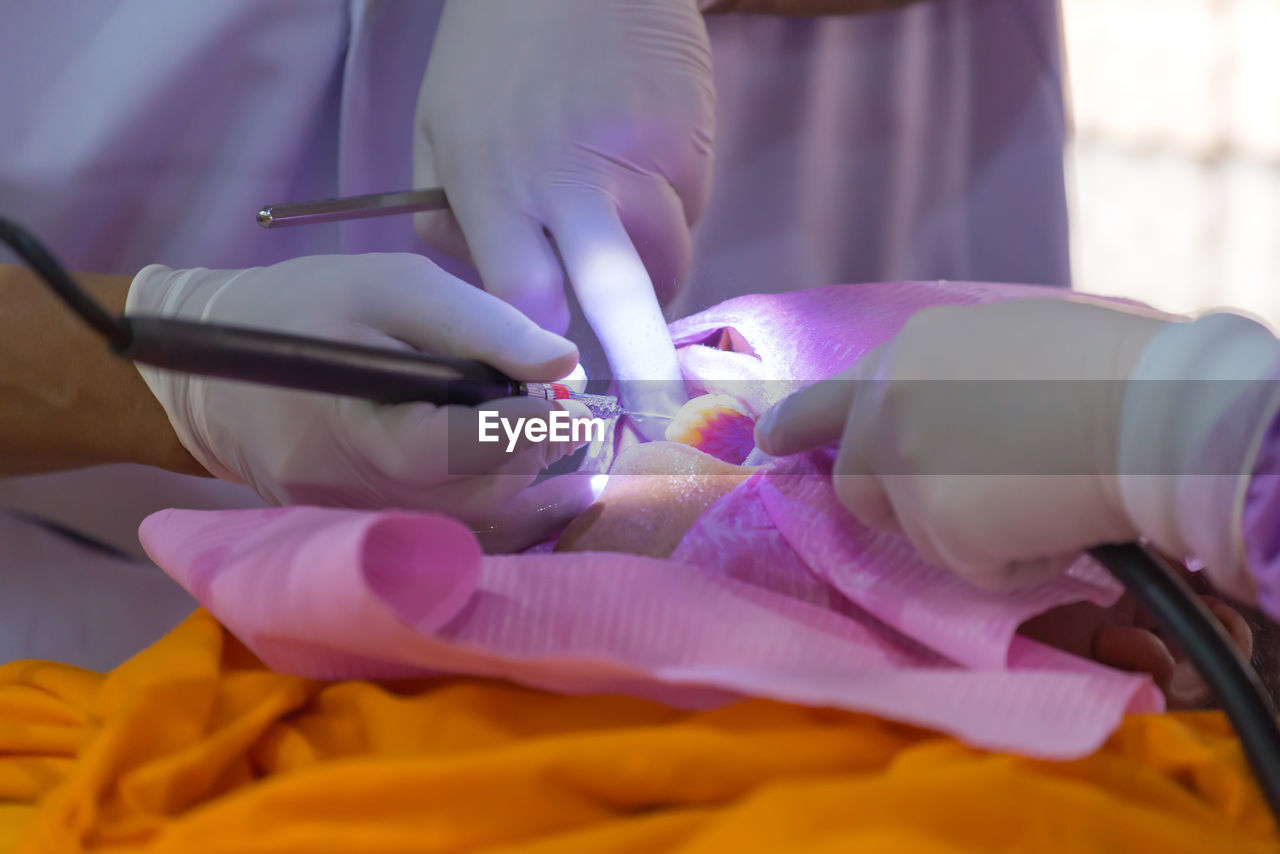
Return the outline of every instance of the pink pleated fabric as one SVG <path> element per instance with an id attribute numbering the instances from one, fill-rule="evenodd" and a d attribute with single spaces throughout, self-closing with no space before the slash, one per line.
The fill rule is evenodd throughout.
<path id="1" fill-rule="evenodd" d="M 1095 750 L 1128 712 L 1161 711 L 1164 698 L 1148 678 L 1112 670 L 1015 635 L 1019 623 L 1054 606 L 1078 601 L 1115 602 L 1120 588 L 1102 569 L 1083 559 L 1056 581 L 1016 594 L 986 594 L 924 564 L 903 538 L 864 529 L 837 503 L 829 481 L 830 453 L 816 452 L 771 462 L 702 515 L 670 560 L 604 553 L 484 556 L 470 531 L 444 516 L 403 512 L 363 512 L 309 508 L 204 512 L 165 510 L 146 519 L 139 534 L 150 556 L 268 664 L 282 671 L 320 678 L 388 678 L 446 672 L 506 678 L 536 687 L 574 693 L 624 693 L 694 708 L 746 695 L 869 712 L 953 734 L 975 745 L 1050 758 L 1078 757 Z M 737 298 L 673 326 L 694 379 L 754 382 L 761 397 L 832 374 L 890 336 L 910 314 L 925 305 L 1030 296 L 1058 297 L 1059 291 L 998 286 L 907 283 L 826 288 L 800 293 Z M 734 330 L 736 353 L 695 345 L 726 329 Z"/>
<path id="2" fill-rule="evenodd" d="M 1055 288 L 1018 285 L 938 281 L 934 282 L 896 282 L 830 286 L 777 294 L 754 294 L 729 299 L 708 310 L 676 321 L 670 327 L 687 375 L 696 388 L 735 394 L 761 410 L 803 387 L 844 370 L 869 351 L 892 338 L 911 315 L 929 306 L 991 303 L 1011 299 L 1055 299 L 1089 303 L 1137 305 L 1131 301 L 1097 297 Z M 703 345 L 728 328 L 752 353 L 722 351 Z"/>

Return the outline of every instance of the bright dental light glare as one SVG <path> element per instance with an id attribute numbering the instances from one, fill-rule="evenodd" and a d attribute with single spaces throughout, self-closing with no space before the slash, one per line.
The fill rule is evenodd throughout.
<path id="1" fill-rule="evenodd" d="M 593 499 L 598 499 L 604 491 L 610 476 L 606 473 L 592 475 L 590 482 L 590 487 L 592 491 Z"/>
<path id="2" fill-rule="evenodd" d="M 594 289 L 597 293 L 594 299 L 583 299 L 583 308 L 607 352 L 616 376 L 620 378 L 655 380 L 666 380 L 679 377 L 678 366 L 672 357 L 669 364 L 650 365 L 653 342 L 670 341 L 665 319 L 646 270 L 636 253 L 602 245 L 594 249 L 586 258 L 580 273 L 582 287 Z M 601 299 L 600 292 L 607 293 L 607 299 Z"/>
<path id="3" fill-rule="evenodd" d="M 585 370 L 581 364 L 577 364 L 574 368 L 568 375 L 557 382 L 575 392 L 582 393 L 586 392 L 587 382 L 587 378 Z"/>

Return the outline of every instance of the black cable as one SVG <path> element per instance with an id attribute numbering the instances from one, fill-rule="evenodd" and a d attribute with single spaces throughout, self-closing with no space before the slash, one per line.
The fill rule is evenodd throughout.
<path id="1" fill-rule="evenodd" d="M 1277 726 L 1275 707 L 1251 665 L 1246 661 L 1219 622 L 1172 567 L 1162 566 L 1138 545 L 1107 545 L 1090 549 L 1089 553 L 1107 568 L 1157 621 L 1168 636 L 1180 644 L 1225 711 L 1243 747 L 1243 751 L 1274 817 L 1280 824 L 1280 730 Z"/>
<path id="2" fill-rule="evenodd" d="M 110 314 L 82 290 L 46 248 L 32 235 L 12 221 L 0 216 L 0 238 L 36 272 L 56 295 L 76 314 L 106 339 L 114 349 L 123 350 L 131 344 L 132 336 L 127 322 Z"/>

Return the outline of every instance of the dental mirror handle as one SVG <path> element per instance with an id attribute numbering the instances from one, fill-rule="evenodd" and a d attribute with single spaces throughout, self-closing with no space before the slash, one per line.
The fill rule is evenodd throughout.
<path id="1" fill-rule="evenodd" d="M 257 222 L 264 228 L 312 224 L 409 213 L 432 210 L 448 210 L 449 204 L 443 188 L 427 188 L 296 203 L 274 204 L 262 208 L 257 215 Z"/>

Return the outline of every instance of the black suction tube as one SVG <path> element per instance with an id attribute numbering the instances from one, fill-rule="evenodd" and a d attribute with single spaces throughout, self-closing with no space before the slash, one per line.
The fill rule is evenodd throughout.
<path id="1" fill-rule="evenodd" d="M 1280 730 L 1277 726 L 1275 708 L 1252 666 L 1246 661 L 1219 622 L 1172 567 L 1163 566 L 1140 546 L 1130 545 L 1102 545 L 1089 550 L 1090 555 L 1107 568 L 1157 621 L 1170 638 L 1176 639 L 1213 692 L 1227 715 L 1241 742 L 1245 756 L 1275 819 L 1280 825 Z"/>

